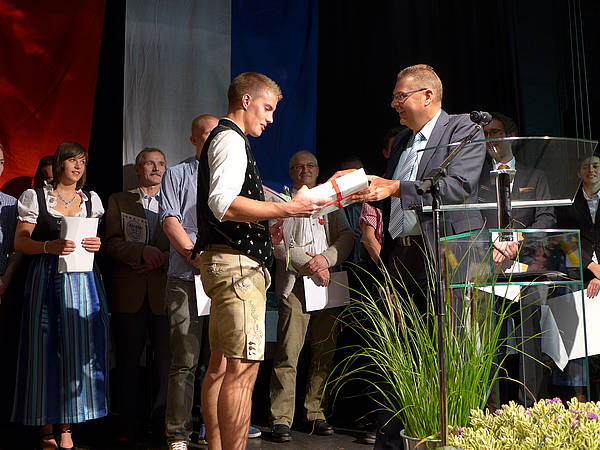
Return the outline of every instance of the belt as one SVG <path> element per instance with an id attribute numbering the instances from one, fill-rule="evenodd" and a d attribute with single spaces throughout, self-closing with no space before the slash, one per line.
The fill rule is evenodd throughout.
<path id="1" fill-rule="evenodd" d="M 406 247 L 414 245 L 422 245 L 423 243 L 423 239 L 421 235 L 410 235 L 406 236 L 400 236 L 394 239 L 393 241 L 395 246 L 402 246 Z"/>

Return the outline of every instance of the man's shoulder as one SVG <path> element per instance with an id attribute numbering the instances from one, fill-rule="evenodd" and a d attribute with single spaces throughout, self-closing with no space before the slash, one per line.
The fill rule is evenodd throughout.
<path id="1" fill-rule="evenodd" d="M 114 193 L 109 196 L 109 200 L 111 197 L 115 202 L 132 201 L 130 200 L 137 201 L 139 198 L 139 193 L 137 188 L 129 190 Z"/>
<path id="2" fill-rule="evenodd" d="M 210 143 L 209 148 L 213 148 L 218 145 L 222 144 L 231 145 L 241 145 L 245 147 L 245 138 L 236 131 L 230 128 L 224 128 L 217 133 L 213 138 Z"/>
<path id="3" fill-rule="evenodd" d="M 163 177 L 172 177 L 183 176 L 183 175 L 196 172 L 198 168 L 198 161 L 195 156 L 192 156 L 171 167 L 167 169 Z"/>
<path id="4" fill-rule="evenodd" d="M 14 197 L 1 191 L 0 192 L 0 200 L 2 205 L 9 206 L 16 205 L 18 200 Z"/>

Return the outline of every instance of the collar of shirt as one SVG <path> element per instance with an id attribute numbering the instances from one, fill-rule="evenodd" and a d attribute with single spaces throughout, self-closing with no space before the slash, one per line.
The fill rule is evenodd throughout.
<path id="1" fill-rule="evenodd" d="M 160 197 L 160 191 L 156 191 L 158 192 L 153 196 L 148 195 L 141 187 L 138 187 L 139 191 L 143 199 L 156 199 L 158 202 L 158 200 Z"/>
<path id="2" fill-rule="evenodd" d="M 427 142 L 429 139 L 431 135 L 437 121 L 441 113 L 441 108 L 433 117 L 432 119 L 425 124 L 419 132 L 423 135 L 424 139 L 423 142 Z"/>
<path id="3" fill-rule="evenodd" d="M 590 196 L 586 193 L 584 189 L 582 189 L 583 194 L 585 199 L 588 200 L 598 200 L 600 197 L 599 193 L 598 191 L 594 193 Z"/>
<path id="4" fill-rule="evenodd" d="M 501 165 L 508 165 L 509 167 L 509 169 L 513 169 L 514 170 L 516 166 L 516 161 L 514 155 L 513 157 L 510 161 L 506 163 L 493 161 L 493 164 L 494 170 L 498 170 L 498 167 Z"/>

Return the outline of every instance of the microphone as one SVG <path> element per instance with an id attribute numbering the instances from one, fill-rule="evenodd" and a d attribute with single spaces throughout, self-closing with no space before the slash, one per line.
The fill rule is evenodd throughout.
<path id="1" fill-rule="evenodd" d="M 490 113 L 483 111 L 472 111 L 470 114 L 470 119 L 475 123 L 484 126 L 490 123 L 492 119 Z"/>

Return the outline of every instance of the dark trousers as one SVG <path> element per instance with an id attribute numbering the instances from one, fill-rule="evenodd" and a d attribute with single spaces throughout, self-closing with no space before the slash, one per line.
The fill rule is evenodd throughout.
<path id="1" fill-rule="evenodd" d="M 403 245 L 399 242 L 394 246 L 385 262 L 387 269 L 391 276 L 399 296 L 412 295 L 416 304 L 421 311 L 425 311 L 428 291 L 428 279 L 426 265 L 425 246 L 421 237 L 411 239 L 411 245 Z M 377 420 L 379 427 L 374 448 L 378 450 L 389 449 L 403 449 L 403 443 L 400 437 L 400 431 L 403 427 L 401 421 L 398 417 L 392 418 L 392 414 L 386 411 L 382 411 L 378 415 Z"/>
<path id="2" fill-rule="evenodd" d="M 152 314 L 147 299 L 137 313 L 113 313 L 110 317 L 116 345 L 116 360 L 119 373 L 119 382 L 117 386 L 117 399 L 121 420 L 121 426 L 131 428 L 135 425 L 137 392 L 140 357 L 149 335 L 153 355 L 152 362 L 152 376 L 156 389 L 156 395 L 153 397 L 150 418 L 162 422 L 166 405 L 168 374 L 170 360 L 169 337 L 169 330 L 167 317 Z"/>

